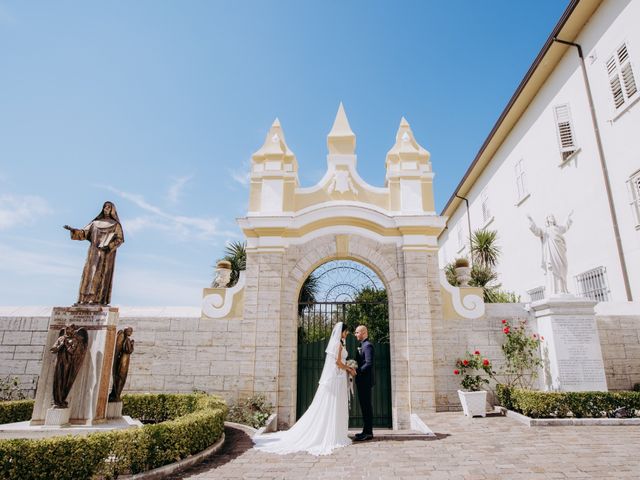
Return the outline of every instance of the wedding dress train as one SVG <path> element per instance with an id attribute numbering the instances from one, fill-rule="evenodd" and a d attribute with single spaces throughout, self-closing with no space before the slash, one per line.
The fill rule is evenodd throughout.
<path id="1" fill-rule="evenodd" d="M 261 451 L 279 454 L 286 454 L 301 451 L 305 451 L 313 455 L 326 455 L 331 453 L 333 449 L 349 445 L 351 441 L 348 436 L 348 384 L 347 373 L 336 365 L 342 331 L 342 321 L 334 327 L 326 352 L 325 363 L 318 387 L 312 402 L 302 417 L 288 430 L 254 437 L 255 448 Z M 347 354 L 346 350 L 343 346 L 341 353 L 342 362 L 346 362 Z"/>

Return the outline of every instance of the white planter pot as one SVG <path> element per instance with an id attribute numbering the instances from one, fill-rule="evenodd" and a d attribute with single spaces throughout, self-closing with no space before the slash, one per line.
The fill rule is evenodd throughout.
<path id="1" fill-rule="evenodd" d="M 469 392 L 458 390 L 459 399 L 462 405 L 464 414 L 470 417 L 479 416 L 486 417 L 486 402 L 487 392 L 483 390 L 473 392 Z"/>
<path id="2" fill-rule="evenodd" d="M 456 278 L 461 287 L 468 287 L 471 279 L 471 267 L 456 267 L 455 272 Z"/>

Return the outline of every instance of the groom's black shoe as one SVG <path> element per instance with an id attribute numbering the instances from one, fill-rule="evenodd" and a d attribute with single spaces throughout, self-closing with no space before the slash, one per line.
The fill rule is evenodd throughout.
<path id="1" fill-rule="evenodd" d="M 363 441 L 373 439 L 373 434 L 359 433 L 354 436 L 354 440 L 357 441 Z"/>

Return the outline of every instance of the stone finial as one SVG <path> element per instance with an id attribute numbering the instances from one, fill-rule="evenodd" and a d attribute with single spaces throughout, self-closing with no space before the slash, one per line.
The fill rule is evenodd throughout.
<path id="1" fill-rule="evenodd" d="M 330 154 L 347 155 L 355 155 L 356 139 L 355 135 L 351 129 L 342 103 L 341 101 L 336 115 L 333 126 L 327 138 L 327 143 Z"/>
<path id="2" fill-rule="evenodd" d="M 430 153 L 420 145 L 417 142 L 409 124 L 406 119 L 402 117 L 396 136 L 396 141 L 392 148 L 388 151 L 386 164 L 388 169 L 390 164 L 396 164 L 404 160 L 409 160 L 424 165 L 429 165 Z"/>
<path id="3" fill-rule="evenodd" d="M 252 155 L 252 160 L 255 162 L 260 162 L 266 159 L 278 159 L 283 161 L 286 163 L 293 163 L 295 166 L 295 156 L 286 143 L 285 136 L 278 118 L 276 118 L 273 123 L 266 136 L 264 143 L 261 148 Z"/>

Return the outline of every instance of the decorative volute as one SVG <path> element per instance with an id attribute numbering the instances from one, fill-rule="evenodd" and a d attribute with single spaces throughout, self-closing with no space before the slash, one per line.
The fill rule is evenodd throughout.
<path id="1" fill-rule="evenodd" d="M 355 135 L 351 129 L 342 103 L 341 101 L 336 115 L 333 126 L 327 138 L 327 143 L 330 156 L 331 155 L 355 155 L 356 139 Z"/>
<path id="2" fill-rule="evenodd" d="M 404 170 L 416 170 L 431 172 L 430 156 L 429 152 L 417 143 L 410 126 L 406 119 L 402 117 L 396 136 L 396 141 L 392 148 L 388 151 L 386 159 L 387 179 L 388 179 L 390 172 L 398 172 Z"/>
<path id="3" fill-rule="evenodd" d="M 289 148 L 286 142 L 283 130 L 277 117 L 268 132 L 262 147 L 253 154 L 251 158 L 250 213 L 255 214 L 275 214 L 290 210 L 293 206 L 294 189 L 298 186 L 298 167 L 295 155 Z"/>

